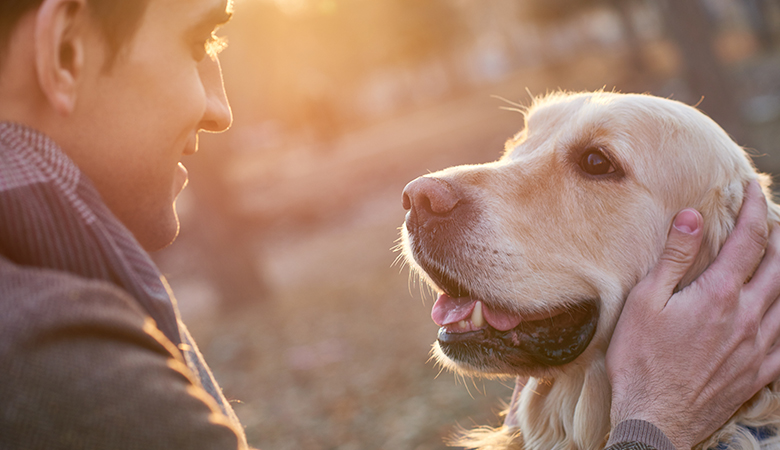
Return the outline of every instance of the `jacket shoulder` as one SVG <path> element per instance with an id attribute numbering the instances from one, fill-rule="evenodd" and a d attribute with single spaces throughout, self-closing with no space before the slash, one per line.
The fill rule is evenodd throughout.
<path id="1" fill-rule="evenodd" d="M 196 449 L 237 448 L 238 444 L 237 431 L 191 373 L 181 353 L 163 334 L 128 293 L 109 283 L 81 278 L 67 273 L 15 265 L 0 257 L 0 372 L 2 379 L 0 386 L 0 448 L 135 449 L 191 448 Z"/>
<path id="2" fill-rule="evenodd" d="M 10 343 L 16 344 L 48 328 L 64 326 L 68 323 L 90 322 L 94 323 L 105 322 L 107 326 L 123 324 L 131 326 L 142 327 L 146 317 L 145 313 L 128 293 L 116 286 L 104 281 L 88 279 L 64 272 L 42 268 L 17 265 L 0 257 L 0 307 L 4 313 L 0 317 L 0 355 Z"/>

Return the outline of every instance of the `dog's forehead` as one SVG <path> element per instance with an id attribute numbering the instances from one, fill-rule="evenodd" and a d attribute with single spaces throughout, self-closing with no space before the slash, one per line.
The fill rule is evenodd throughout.
<path id="1" fill-rule="evenodd" d="M 555 97 L 536 102 L 526 115 L 526 128 L 531 133 L 535 132 L 552 133 L 559 136 L 564 136 L 568 133 L 581 134 L 585 132 L 590 134 L 597 133 L 604 134 L 610 132 L 618 133 L 635 124 L 639 121 L 653 120 L 653 115 L 648 113 L 646 102 L 642 96 L 633 96 L 611 93 L 592 93 Z"/>
<path id="2" fill-rule="evenodd" d="M 536 100 L 526 113 L 524 129 L 505 144 L 505 157 L 509 159 L 522 158 L 530 154 L 549 153 L 554 150 L 564 152 L 572 146 L 592 145 L 610 147 L 617 157 L 626 152 L 635 153 L 640 146 L 645 154 L 662 147 L 664 142 L 690 127 L 691 122 L 700 122 L 704 116 L 694 109 L 678 102 L 646 95 L 597 92 L 598 93 L 567 94 L 559 93 Z M 687 126 L 681 127 L 683 121 Z"/>
<path id="3" fill-rule="evenodd" d="M 611 140 L 622 137 L 631 126 L 630 121 L 631 111 L 621 104 L 622 95 L 601 93 L 597 94 L 555 95 L 536 100 L 525 116 L 525 127 L 505 143 L 505 154 L 508 158 L 513 159 L 536 152 L 591 142 L 604 144 Z"/>
<path id="4" fill-rule="evenodd" d="M 728 185 L 718 174 L 738 172 L 748 174 L 754 170 L 745 152 L 710 118 L 695 108 L 674 100 L 639 94 L 597 94 L 562 94 L 536 101 L 526 114 L 526 128 L 507 144 L 502 162 L 507 167 L 530 173 L 578 174 L 577 169 L 583 157 L 593 150 L 603 153 L 622 173 L 623 186 L 629 185 L 670 198 L 674 197 L 678 180 L 696 178 L 700 186 Z M 580 178 L 562 177 L 561 180 L 580 180 Z M 575 170 L 562 172 L 558 169 L 567 167 Z M 689 197 L 695 198 L 691 190 Z"/>

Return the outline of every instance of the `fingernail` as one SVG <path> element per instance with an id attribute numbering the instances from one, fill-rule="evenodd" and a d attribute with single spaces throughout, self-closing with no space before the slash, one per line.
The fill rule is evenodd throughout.
<path id="1" fill-rule="evenodd" d="M 697 215 L 695 211 L 690 209 L 686 209 L 679 212 L 675 218 L 673 226 L 678 230 L 684 233 L 689 234 L 693 234 L 698 229 L 699 225 Z"/>

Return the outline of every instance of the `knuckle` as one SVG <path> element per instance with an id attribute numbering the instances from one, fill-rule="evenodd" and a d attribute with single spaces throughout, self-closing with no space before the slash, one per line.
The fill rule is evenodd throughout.
<path id="1" fill-rule="evenodd" d="M 768 238 L 769 234 L 767 224 L 765 220 L 759 222 L 750 222 L 747 227 L 746 231 L 749 239 L 753 244 L 762 249 L 767 246 Z"/>
<path id="2" fill-rule="evenodd" d="M 634 300 L 640 300 L 650 297 L 652 290 L 652 281 L 649 277 L 640 282 L 632 288 L 629 294 L 629 299 Z"/>
<path id="3" fill-rule="evenodd" d="M 666 248 L 660 258 L 660 263 L 671 264 L 675 266 L 688 264 L 692 258 L 692 255 L 686 249 L 675 246 L 671 246 Z"/>
<path id="4" fill-rule="evenodd" d="M 775 226 L 770 234 L 767 239 L 768 240 L 767 245 L 765 251 L 765 258 L 774 259 L 778 255 L 778 251 L 780 246 L 780 231 L 778 226 Z"/>
<path id="5" fill-rule="evenodd" d="M 634 314 L 638 311 L 641 311 L 651 298 L 648 294 L 648 290 L 636 287 L 630 291 L 623 305 L 621 312 L 621 318 L 630 316 L 628 314 Z"/>
<path id="6" fill-rule="evenodd" d="M 648 305 L 651 301 L 659 296 L 660 285 L 657 277 L 652 276 L 646 278 L 632 288 L 625 304 L 625 308 L 632 310 L 639 309 L 641 310 L 644 305 Z"/>
<path id="7" fill-rule="evenodd" d="M 742 315 L 740 320 L 740 324 L 742 336 L 747 339 L 753 339 L 759 334 L 760 324 L 760 319 L 754 311 L 749 311 Z"/>
<path id="8" fill-rule="evenodd" d="M 734 281 L 733 277 L 726 277 L 706 276 L 710 274 L 706 273 L 701 276 L 701 285 L 705 286 L 706 291 L 713 302 L 726 305 L 737 305 L 740 296 L 741 282 Z"/>

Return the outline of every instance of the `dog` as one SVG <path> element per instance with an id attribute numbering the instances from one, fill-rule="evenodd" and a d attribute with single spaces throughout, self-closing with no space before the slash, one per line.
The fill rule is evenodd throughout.
<path id="1" fill-rule="evenodd" d="M 605 367 L 605 353 L 627 294 L 658 261 L 675 214 L 688 206 L 699 210 L 704 220 L 702 251 L 678 287 L 691 283 L 712 262 L 734 225 L 748 181 L 758 179 L 769 199 L 769 177 L 758 173 L 746 153 L 713 121 L 699 110 L 676 101 L 642 94 L 598 93 L 556 93 L 537 98 L 523 111 L 526 127 L 507 142 L 503 156 L 493 163 L 453 167 L 417 178 L 404 188 L 403 207 L 408 210 L 401 232 L 403 254 L 410 267 L 439 294 L 431 316 L 441 327 L 433 351 L 440 365 L 468 376 L 529 379 L 518 384 L 503 428 L 475 430 L 458 445 L 486 449 L 564 449 L 593 450 L 603 448 L 609 435 L 610 386 Z M 780 424 L 780 383 L 772 383 L 744 405 L 725 426 L 697 446 L 706 449 L 727 441 L 730 448 L 759 448 L 756 439 L 739 427 Z M 780 207 L 768 199 L 769 227 L 780 221 Z"/>

